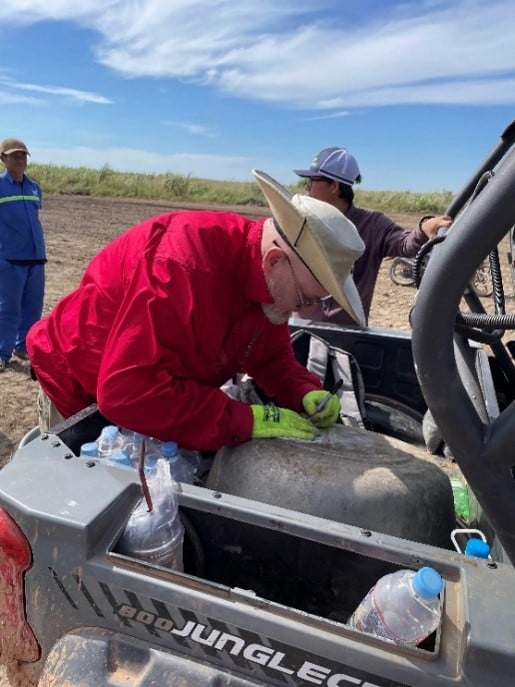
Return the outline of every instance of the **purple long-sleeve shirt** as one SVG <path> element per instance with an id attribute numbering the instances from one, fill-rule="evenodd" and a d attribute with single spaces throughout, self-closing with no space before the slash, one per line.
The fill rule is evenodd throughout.
<path id="1" fill-rule="evenodd" d="M 380 267 L 384 257 L 394 257 L 399 256 L 414 257 L 420 248 L 428 239 L 421 229 L 408 230 L 395 223 L 392 219 L 380 212 L 351 206 L 346 215 L 355 225 L 365 244 L 365 251 L 354 264 L 353 277 L 361 297 L 365 314 L 368 319 L 374 289 Z M 324 299 L 324 304 L 311 316 L 312 320 L 331 322 L 344 325 L 356 325 L 354 321 L 333 298 Z"/>

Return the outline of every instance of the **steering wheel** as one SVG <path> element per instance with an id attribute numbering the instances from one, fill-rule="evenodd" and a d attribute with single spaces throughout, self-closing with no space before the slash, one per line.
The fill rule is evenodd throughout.
<path id="1" fill-rule="evenodd" d="M 491 336 L 500 321 L 490 320 L 485 343 L 490 346 L 503 373 L 509 400 L 495 417 L 484 411 L 484 404 L 478 403 L 478 395 L 483 391 L 472 361 L 470 338 L 471 322 L 462 322 L 463 316 L 457 315 L 463 294 L 470 298 L 469 280 L 474 271 L 515 224 L 515 148 L 513 144 L 515 129 L 514 121 L 504 133 L 511 135 L 486 163 L 493 168 L 492 161 L 500 163 L 494 174 L 490 175 L 464 213 L 458 215 L 444 241 L 434 247 L 430 268 L 424 273 L 411 315 L 413 355 L 422 393 L 437 425 L 510 560 L 515 564 L 515 458 L 513 451 L 515 436 L 515 369 L 512 356 L 498 335 Z M 477 186 L 478 176 L 465 190 L 469 192 Z M 473 313 L 473 317 L 494 318 L 499 316 Z"/>

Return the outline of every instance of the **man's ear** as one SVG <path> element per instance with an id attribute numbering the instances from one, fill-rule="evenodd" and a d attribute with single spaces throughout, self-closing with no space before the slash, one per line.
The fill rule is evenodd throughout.
<path id="1" fill-rule="evenodd" d="M 278 246 L 272 245 L 266 251 L 263 257 L 262 262 L 263 270 L 265 274 L 269 274 L 275 266 L 277 264 L 283 262 L 285 258 L 284 251 Z"/>
<path id="2" fill-rule="evenodd" d="M 329 187 L 331 195 L 332 195 L 337 198 L 339 197 L 339 193 L 340 191 L 339 186 L 339 182 L 333 179 Z"/>

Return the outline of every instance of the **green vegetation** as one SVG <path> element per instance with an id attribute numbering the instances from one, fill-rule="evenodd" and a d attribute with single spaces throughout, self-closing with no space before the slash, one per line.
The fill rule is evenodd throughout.
<path id="1" fill-rule="evenodd" d="M 186 201 L 204 204 L 237 205 L 266 205 L 257 183 L 253 182 L 236 182 L 207 180 L 169 172 L 162 174 L 145 174 L 116 172 L 107 164 L 98 170 L 82 167 L 76 167 L 30 164 L 27 172 L 41 184 L 44 194 L 57 194 L 135 198 L 150 200 Z M 451 192 L 447 191 L 428 193 L 381 191 L 365 191 L 357 188 L 355 201 L 358 206 L 373 208 L 384 212 L 429 213 L 442 214 L 452 198 Z M 304 183 L 301 181 L 289 187 L 292 192 L 303 192 Z"/>

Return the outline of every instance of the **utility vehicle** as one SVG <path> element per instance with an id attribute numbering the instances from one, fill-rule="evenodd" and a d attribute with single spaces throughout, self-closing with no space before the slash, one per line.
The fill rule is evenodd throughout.
<path id="1" fill-rule="evenodd" d="M 308 335 L 350 352 L 362 387 L 361 422 L 340 425 L 316 442 L 277 440 L 253 442 L 218 452 L 205 476 L 197 484 L 180 486 L 180 513 L 185 527 L 184 570 L 172 570 L 120 553 L 117 542 L 143 490 L 138 473 L 78 456 L 81 443 L 94 440 L 107 422 L 93 405 L 43 435 L 31 431 L 0 474 L 0 655 L 14 685 L 51 687 L 250 686 L 477 687 L 513 685 L 515 670 L 515 344 L 508 338 L 515 318 L 506 312 L 508 296 L 503 287 L 502 247 L 515 224 L 515 121 L 447 209 L 456 222 L 435 243 L 411 312 L 412 335 L 384 329 L 346 329 L 292 320 L 299 357 Z M 399 646 L 353 629 L 346 623 L 353 610 L 380 575 L 402 568 L 416 569 L 426 564 L 436 568 L 444 579 L 441 626 L 416 648 Z M 492 546 L 490 559 L 472 558 L 457 551 L 450 537 L 455 527 L 478 528 Z M 490 315 L 469 284 L 471 274 L 489 256 L 494 284 Z M 469 486 L 473 514 L 466 523 L 456 516 L 450 478 L 458 474 Z M 420 427 L 428 409 L 445 447 L 442 454 L 429 454 Z"/>

